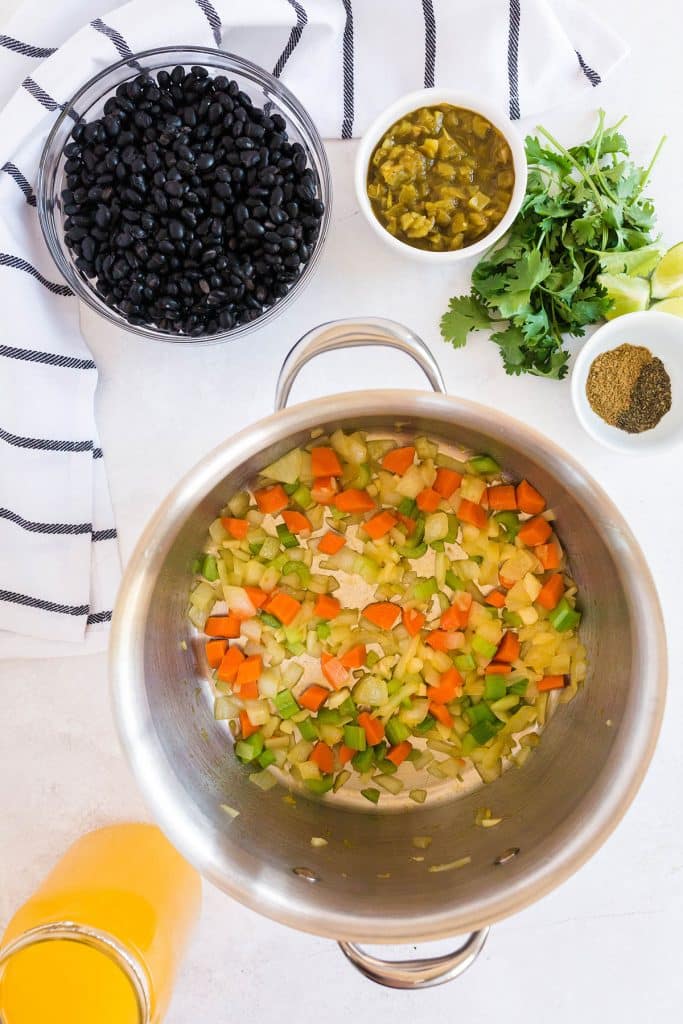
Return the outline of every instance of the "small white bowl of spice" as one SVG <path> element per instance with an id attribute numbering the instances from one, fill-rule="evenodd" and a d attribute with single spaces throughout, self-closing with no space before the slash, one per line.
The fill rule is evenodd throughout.
<path id="1" fill-rule="evenodd" d="M 583 427 L 596 440 L 613 450 L 625 453 L 644 454 L 663 450 L 683 441 L 683 318 L 656 310 L 626 314 L 610 321 L 596 331 L 584 344 L 575 362 L 571 383 L 574 408 Z"/>

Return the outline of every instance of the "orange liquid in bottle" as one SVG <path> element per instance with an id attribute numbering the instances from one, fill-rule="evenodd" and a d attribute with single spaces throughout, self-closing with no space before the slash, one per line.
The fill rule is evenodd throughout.
<path id="1" fill-rule="evenodd" d="M 72 922 L 77 926 L 98 930 L 116 942 L 142 971 L 150 991 L 151 1021 L 159 1021 L 167 1008 L 177 967 L 200 906 L 201 888 L 199 877 L 154 826 L 132 824 L 109 827 L 85 835 L 72 846 L 37 891 L 12 919 L 4 936 L 0 951 L 30 929 L 59 922 Z M 141 1018 L 135 991 L 123 967 L 105 951 L 88 946 L 76 936 L 34 943 L 13 955 L 0 971 L 0 1020 L 5 1024 L 139 1024 Z"/>

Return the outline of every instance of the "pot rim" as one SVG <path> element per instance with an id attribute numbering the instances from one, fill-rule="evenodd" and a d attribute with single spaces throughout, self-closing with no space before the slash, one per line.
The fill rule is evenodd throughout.
<path id="1" fill-rule="evenodd" d="M 120 741 L 147 806 L 168 838 L 205 878 L 246 906 L 278 922 L 322 937 L 376 943 L 428 941 L 471 931 L 518 912 L 558 886 L 594 854 L 619 823 L 639 789 L 656 746 L 664 708 L 666 688 L 666 642 L 657 590 L 641 549 L 614 503 L 576 459 L 537 431 L 507 415 L 460 397 L 403 389 L 383 389 L 338 394 L 301 403 L 267 416 L 216 447 L 189 471 L 163 501 L 141 535 L 125 572 L 113 617 L 109 660 L 113 713 Z M 581 820 L 569 819 L 555 832 L 553 853 L 515 880 L 504 894 L 472 900 L 428 915 L 377 918 L 349 912 L 322 912 L 273 895 L 272 889 L 260 886 L 258 876 L 221 871 L 219 860 L 207 850 L 167 785 L 165 760 L 141 686 L 141 627 L 158 571 L 187 515 L 223 478 L 270 443 L 325 421 L 367 416 L 369 412 L 405 418 L 432 417 L 450 425 L 475 428 L 506 445 L 511 440 L 563 482 L 570 477 L 573 495 L 588 508 L 611 551 L 618 545 L 618 559 L 634 631 L 641 672 L 638 708 L 626 715 L 602 772 L 580 804 Z"/>

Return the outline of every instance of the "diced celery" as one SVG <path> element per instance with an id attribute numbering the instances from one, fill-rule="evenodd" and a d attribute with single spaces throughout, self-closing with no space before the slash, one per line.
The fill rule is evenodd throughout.
<path id="1" fill-rule="evenodd" d="M 485 699 L 496 701 L 505 697 L 507 690 L 505 676 L 501 675 L 490 674 L 485 677 L 485 688 L 484 695 Z"/>
<path id="2" fill-rule="evenodd" d="M 453 660 L 456 667 L 460 672 L 468 672 L 476 670 L 476 663 L 474 658 L 469 654 L 461 654 L 455 656 Z"/>
<path id="3" fill-rule="evenodd" d="M 490 659 L 495 655 L 497 649 L 497 645 L 488 641 L 478 633 L 472 638 L 471 646 L 473 650 L 484 657 Z"/>
<path id="4" fill-rule="evenodd" d="M 300 710 L 299 706 L 291 691 L 292 690 L 283 690 L 277 694 L 274 701 L 277 712 L 281 718 L 286 719 L 290 718 Z"/>
<path id="5" fill-rule="evenodd" d="M 346 725 L 344 728 L 344 744 L 348 747 L 356 751 L 363 751 L 367 748 L 366 734 L 361 726 Z"/>
<path id="6" fill-rule="evenodd" d="M 422 804 L 426 801 L 427 797 L 427 790 L 415 788 L 410 790 L 409 795 L 410 799 L 417 803 Z"/>
<path id="7" fill-rule="evenodd" d="M 380 795 L 380 791 L 375 788 L 369 787 L 361 790 L 361 794 L 369 801 L 375 804 L 379 803 Z"/>
<path id="8" fill-rule="evenodd" d="M 398 743 L 402 743 L 404 739 L 408 739 L 411 733 L 410 728 L 397 718 L 390 718 L 384 728 L 388 741 L 395 747 Z"/>
<path id="9" fill-rule="evenodd" d="M 581 615 L 578 611 L 574 610 L 564 596 L 554 610 L 550 612 L 548 618 L 554 629 L 559 632 L 565 632 L 578 626 L 581 619 Z"/>
<path id="10" fill-rule="evenodd" d="M 467 472 L 488 475 L 498 475 L 501 471 L 501 467 L 494 459 L 486 455 L 478 455 L 469 460 L 467 464 Z"/>

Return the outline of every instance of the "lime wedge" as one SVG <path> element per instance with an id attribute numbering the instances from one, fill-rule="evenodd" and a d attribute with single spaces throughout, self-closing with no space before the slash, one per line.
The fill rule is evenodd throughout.
<path id="1" fill-rule="evenodd" d="M 646 310 L 649 304 L 650 296 L 650 285 L 648 281 L 642 278 L 629 276 L 625 274 L 603 274 L 598 277 L 598 282 L 605 288 L 612 303 L 612 308 L 604 315 L 608 321 L 626 313 Z"/>
<path id="2" fill-rule="evenodd" d="M 652 290 L 652 297 L 660 299 L 665 299 L 673 297 L 683 296 L 683 242 L 680 242 L 667 251 L 660 261 L 651 278 Z"/>
<path id="3" fill-rule="evenodd" d="M 683 317 L 683 297 L 674 297 L 656 303 L 651 306 L 652 310 L 668 313 L 681 317 Z"/>

